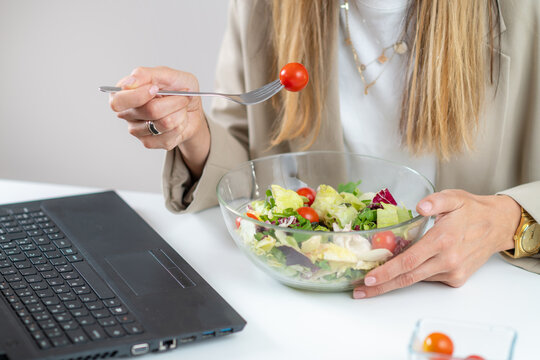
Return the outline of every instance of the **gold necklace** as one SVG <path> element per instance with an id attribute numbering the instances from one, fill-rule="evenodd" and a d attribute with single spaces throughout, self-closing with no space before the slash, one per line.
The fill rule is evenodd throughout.
<path id="1" fill-rule="evenodd" d="M 369 88 L 373 86 L 383 73 L 385 69 L 384 67 L 372 82 L 368 82 L 366 79 L 364 73 L 368 66 L 376 62 L 382 65 L 388 62 L 397 54 L 401 55 L 408 51 L 407 43 L 402 39 L 391 45 L 383 48 L 381 55 L 365 64 L 360 61 L 358 54 L 352 42 L 349 27 L 349 4 L 347 0 L 344 0 L 344 2 L 341 6 L 345 11 L 345 19 L 346 37 L 345 41 L 351 49 L 355 63 L 361 79 L 364 85 L 364 94 L 368 95 Z M 392 48 L 392 53 L 389 58 L 385 53 Z"/>

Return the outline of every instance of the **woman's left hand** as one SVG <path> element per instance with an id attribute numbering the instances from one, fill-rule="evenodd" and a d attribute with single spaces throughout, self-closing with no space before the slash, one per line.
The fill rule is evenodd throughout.
<path id="1" fill-rule="evenodd" d="M 354 289 L 353 298 L 372 297 L 425 280 L 442 282 L 453 287 L 461 287 L 470 276 L 496 252 L 514 248 L 513 235 L 519 223 L 520 217 L 520 206 L 511 198 L 505 195 L 479 196 L 460 190 L 445 190 L 426 197 L 417 204 L 417 212 L 424 216 L 436 216 L 435 224 L 420 240 L 405 251 L 381 266 L 369 272 L 364 279 L 365 284 Z"/>

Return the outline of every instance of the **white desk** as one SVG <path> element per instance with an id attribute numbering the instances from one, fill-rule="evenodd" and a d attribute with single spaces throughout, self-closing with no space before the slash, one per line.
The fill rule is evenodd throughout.
<path id="1" fill-rule="evenodd" d="M 424 317 L 440 317 L 466 321 L 510 326 L 518 331 L 518 339 L 513 359 L 524 360 L 540 358 L 540 311 L 540 277 L 509 265 L 495 255 L 461 288 L 455 289 L 440 284 L 422 283 L 372 299 L 353 300 L 350 293 L 319 293 L 300 291 L 281 285 L 254 266 L 236 247 L 225 226 L 219 208 L 213 208 L 197 214 L 175 215 L 165 209 L 161 195 L 123 191 L 118 191 L 120 195 L 228 301 L 248 321 L 244 331 L 229 336 L 186 345 L 176 350 L 158 355 L 148 355 L 140 359 L 331 359 L 406 359 L 408 343 L 416 321 Z M 101 190 L 76 187 L 0 180 L 0 203 L 18 202 L 42 198 L 86 193 Z M 520 308 L 526 309 L 531 317 L 516 315 Z"/>

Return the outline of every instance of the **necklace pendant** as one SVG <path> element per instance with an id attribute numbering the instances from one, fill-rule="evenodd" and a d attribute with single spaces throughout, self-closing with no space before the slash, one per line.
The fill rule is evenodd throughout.
<path id="1" fill-rule="evenodd" d="M 360 64 L 360 69 L 361 71 L 365 71 L 366 69 L 366 65 L 364 64 Z"/>
<path id="2" fill-rule="evenodd" d="M 396 43 L 393 48 L 394 48 L 395 53 L 401 55 L 408 51 L 408 47 L 405 41 L 400 41 Z"/>
<path id="3" fill-rule="evenodd" d="M 364 93 L 366 95 L 368 95 L 368 91 L 370 87 L 372 87 L 375 83 L 377 81 L 374 81 L 370 83 L 365 86 Z"/>
<path id="4" fill-rule="evenodd" d="M 388 61 L 388 58 L 384 53 L 380 55 L 377 59 L 377 61 L 381 64 L 383 64 Z"/>

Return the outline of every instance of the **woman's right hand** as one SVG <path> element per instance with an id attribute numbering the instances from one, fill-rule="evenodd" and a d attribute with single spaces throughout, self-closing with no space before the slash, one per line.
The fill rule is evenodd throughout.
<path id="1" fill-rule="evenodd" d="M 198 81 L 195 75 L 165 67 L 158 67 L 152 68 L 138 67 L 130 75 L 120 80 L 117 85 L 124 90 L 110 95 L 110 107 L 116 112 L 118 117 L 127 121 L 129 133 L 139 139 L 146 148 L 171 150 L 178 146 L 186 164 L 195 177 L 200 177 L 210 149 L 210 135 L 200 97 L 174 96 L 161 96 L 155 94 L 161 89 L 179 91 L 199 91 Z M 148 130 L 147 121 L 153 121 L 155 128 L 161 133 L 155 136 Z"/>

